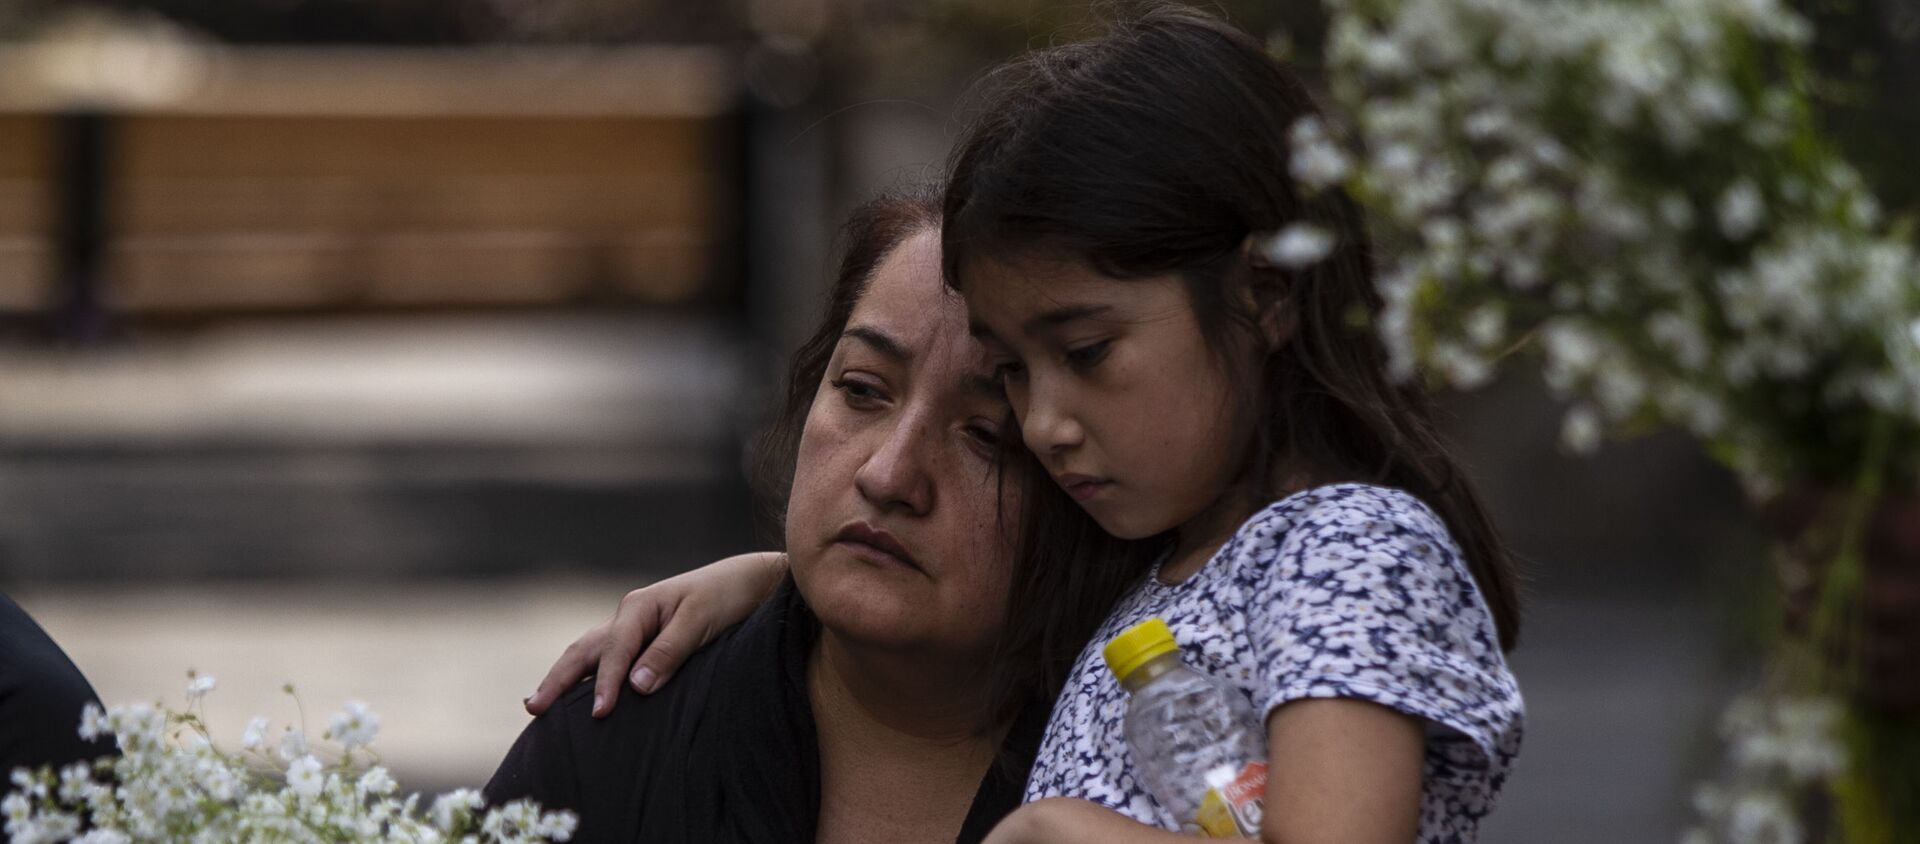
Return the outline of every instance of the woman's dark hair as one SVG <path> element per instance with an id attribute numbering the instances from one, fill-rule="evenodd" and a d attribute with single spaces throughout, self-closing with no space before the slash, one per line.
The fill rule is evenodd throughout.
<path id="1" fill-rule="evenodd" d="M 1320 114 L 1302 83 L 1248 35 L 1201 11 L 1163 4 L 1111 28 L 1103 37 L 1032 52 L 998 67 L 981 81 L 973 124 L 952 155 L 944 204 L 943 259 L 947 283 L 960 288 L 967 268 L 981 259 L 1068 259 L 1120 280 L 1175 274 L 1181 277 L 1207 340 L 1235 383 L 1255 383 L 1251 396 L 1236 397 L 1250 445 L 1243 482 L 1255 507 L 1282 493 L 1285 479 L 1371 482 L 1407 490 L 1436 510 L 1459 541 L 1507 648 L 1517 639 L 1519 609 L 1513 564 L 1471 483 L 1439 435 L 1427 397 L 1417 384 L 1396 384 L 1388 375 L 1386 349 L 1372 327 L 1381 308 L 1371 247 L 1359 208 L 1344 192 L 1298 192 L 1288 173 L 1290 128 L 1301 117 Z M 1328 257 L 1304 268 L 1284 271 L 1249 258 L 1249 238 L 1303 220 L 1331 232 L 1338 243 Z M 1253 363 L 1239 349 L 1263 342 L 1262 322 L 1287 328 L 1286 340 Z"/>
<path id="2" fill-rule="evenodd" d="M 1013 564 L 1008 615 L 997 638 L 988 676 L 990 709 L 985 715 L 983 727 L 1002 725 L 1026 707 L 1050 708 L 1075 658 L 1115 603 L 1150 564 L 1142 549 L 1108 536 L 1054 484 L 1025 483 L 1023 479 L 1046 477 L 1015 435 L 1007 437 L 1000 454 L 1000 480 L 1023 484 L 1022 528 Z M 755 483 L 776 524 L 783 523 L 800 440 L 814 400 L 841 336 L 877 269 L 894 250 L 917 234 L 940 229 L 940 192 L 931 186 L 884 193 L 853 210 L 841 233 L 842 251 L 819 326 L 792 356 L 782 410 L 761 439 Z M 1018 433 L 1010 417 L 1002 430 Z"/>

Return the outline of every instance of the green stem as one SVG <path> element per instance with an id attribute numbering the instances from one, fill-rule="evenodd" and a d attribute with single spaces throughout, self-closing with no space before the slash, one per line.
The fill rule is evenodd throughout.
<path id="1" fill-rule="evenodd" d="M 1882 490 L 1885 464 L 1893 437 L 1894 418 L 1879 412 L 1872 417 L 1861 461 L 1845 504 L 1834 558 L 1823 570 L 1811 628 L 1816 684 L 1822 690 L 1846 693 L 1858 687 L 1862 624 L 1860 601 L 1865 579 L 1864 538 Z M 1836 652 L 1844 656 L 1842 665 L 1830 667 L 1825 657 Z"/>

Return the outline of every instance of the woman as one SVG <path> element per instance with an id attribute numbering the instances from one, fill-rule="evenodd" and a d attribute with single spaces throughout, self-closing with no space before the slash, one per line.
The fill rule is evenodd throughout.
<path id="1" fill-rule="evenodd" d="M 795 357 L 785 416 L 769 441 L 778 485 L 791 489 L 783 525 L 792 575 L 747 621 L 689 660 L 672 686 L 645 698 L 628 691 L 614 718 L 594 718 L 611 703 L 577 687 L 526 729 L 486 789 L 490 803 L 526 797 L 580 814 L 579 840 L 977 841 L 1014 806 L 1065 659 L 1056 642 L 1081 642 L 1131 572 L 1108 570 L 1073 579 L 1101 543 L 1019 554 L 1023 524 L 1040 519 L 1070 527 L 1083 521 L 1059 501 L 1026 500 L 1014 475 L 1031 469 L 999 441 L 1008 411 L 967 328 L 964 306 L 940 281 L 937 198 L 924 195 L 878 199 L 856 213 L 822 327 Z M 1007 625 L 1015 582 L 1027 598 L 1071 592 L 1090 611 Z M 1015 561 L 1048 559 L 1042 570 Z"/>

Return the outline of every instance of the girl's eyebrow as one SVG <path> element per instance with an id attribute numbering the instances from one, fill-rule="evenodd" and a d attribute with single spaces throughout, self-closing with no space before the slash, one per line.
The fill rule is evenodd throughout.
<path id="1" fill-rule="evenodd" d="M 844 339 L 850 338 L 859 340 L 883 356 L 898 362 L 905 362 L 911 359 L 911 354 L 904 346 L 881 330 L 869 326 L 857 325 L 846 328 L 840 336 Z"/>
<path id="2" fill-rule="evenodd" d="M 1028 319 L 1022 326 L 1022 332 L 1031 337 L 1050 328 L 1054 328 L 1076 321 L 1102 315 L 1112 310 L 1110 305 L 1080 304 L 1068 304 L 1041 313 Z"/>
<path id="3" fill-rule="evenodd" d="M 1028 319 L 1022 326 L 1022 332 L 1030 337 L 1071 322 L 1103 315 L 1113 310 L 1112 306 L 1089 304 L 1068 304 L 1046 311 Z M 998 340 L 997 336 L 981 322 L 969 321 L 969 335 L 979 339 Z"/>

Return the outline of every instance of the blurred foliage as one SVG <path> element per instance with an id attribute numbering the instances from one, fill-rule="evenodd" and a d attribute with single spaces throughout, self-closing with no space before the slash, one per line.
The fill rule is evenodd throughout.
<path id="1" fill-rule="evenodd" d="M 1920 85 L 1920 0 L 1798 0 L 1793 4 L 1814 24 L 1815 38 L 1811 52 L 1819 81 L 1815 90 L 1821 109 L 1821 119 L 1891 213 L 1920 213 L 1920 168 L 1914 167 L 1913 152 L 1920 134 L 1920 98 L 1912 94 Z"/>

